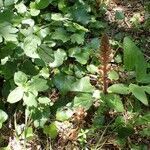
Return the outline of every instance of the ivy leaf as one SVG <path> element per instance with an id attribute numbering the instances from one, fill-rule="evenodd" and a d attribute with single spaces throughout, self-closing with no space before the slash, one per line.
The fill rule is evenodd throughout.
<path id="1" fill-rule="evenodd" d="M 28 87 L 29 91 L 35 90 L 36 91 L 40 91 L 38 92 L 43 91 L 44 91 L 48 89 L 47 80 L 37 77 L 34 77 L 34 79 L 33 77 L 29 83 L 29 86 Z"/>
<path id="2" fill-rule="evenodd" d="M 14 80 L 15 84 L 19 86 L 23 86 L 27 81 L 27 75 L 21 71 L 19 71 L 15 73 L 14 76 Z"/>
<path id="3" fill-rule="evenodd" d="M 34 35 L 31 35 L 27 37 L 24 39 L 24 45 L 23 46 L 25 54 L 29 57 L 34 58 L 39 58 L 39 56 L 37 52 L 37 48 L 41 43 L 41 41 L 39 37 Z"/>
<path id="4" fill-rule="evenodd" d="M 87 110 L 92 106 L 93 102 L 92 95 L 87 93 L 83 93 L 85 94 L 81 94 L 77 96 L 76 95 L 73 101 L 73 107 L 76 108 L 82 107 L 86 109 Z"/>
<path id="5" fill-rule="evenodd" d="M 134 84 L 130 84 L 129 87 L 130 90 L 135 97 L 145 105 L 149 106 L 148 105 L 148 100 L 144 90 L 145 89 L 139 86 Z"/>
<path id="6" fill-rule="evenodd" d="M 72 86 L 71 91 L 78 92 L 83 92 L 90 93 L 94 91 L 94 87 L 90 84 L 90 80 L 89 77 L 84 77 L 74 83 Z"/>
<path id="7" fill-rule="evenodd" d="M 2 110 L 0 108 L 0 130 L 2 128 L 2 124 L 8 119 L 8 115 Z"/>
<path id="8" fill-rule="evenodd" d="M 58 50 L 54 52 L 54 62 L 50 63 L 49 64 L 50 67 L 55 68 L 53 67 L 58 67 L 62 65 L 64 60 L 65 60 L 67 56 L 66 52 L 62 49 L 58 49 Z"/>
<path id="9" fill-rule="evenodd" d="M 112 93 L 123 94 L 129 94 L 130 93 L 129 89 L 126 85 L 122 84 L 114 84 L 108 88 L 108 92 Z"/>
<path id="10" fill-rule="evenodd" d="M 75 78 L 72 76 L 68 76 L 64 74 L 60 73 L 60 74 L 55 75 L 54 79 L 54 83 L 57 88 L 64 94 L 69 91 L 70 91 L 73 83 L 75 82 Z"/>
<path id="11" fill-rule="evenodd" d="M 72 17 L 78 22 L 80 22 L 85 25 L 89 23 L 90 19 L 90 17 L 88 13 L 87 12 L 87 8 L 85 6 L 81 5 L 82 6 L 74 7 L 71 11 L 72 13 Z"/>
<path id="12" fill-rule="evenodd" d="M 17 34 L 16 34 L 18 31 L 18 29 L 13 27 L 12 26 L 10 23 L 6 22 L 2 23 L 0 23 L 0 35 L 7 41 L 11 41 L 16 42 L 17 40 Z"/>
<path id="13" fill-rule="evenodd" d="M 57 137 L 58 133 L 57 128 L 54 122 L 52 123 L 48 126 L 44 126 L 44 130 L 43 128 L 44 133 L 53 139 L 55 139 Z"/>
<path id="14" fill-rule="evenodd" d="M 35 5 L 37 9 L 43 9 L 47 7 L 52 1 L 53 0 L 36 0 L 35 3 L 37 5 Z"/>
<path id="15" fill-rule="evenodd" d="M 51 49 L 45 45 L 41 45 L 38 50 L 38 54 L 40 57 L 46 64 L 51 62 L 54 61 L 53 57 L 53 53 L 52 49 Z"/>
<path id="16" fill-rule="evenodd" d="M 67 34 L 66 30 L 65 30 L 62 28 L 57 28 L 53 34 L 52 35 L 52 39 L 56 40 L 60 40 L 64 42 L 64 43 L 68 41 L 70 39 L 68 34 Z"/>
<path id="17" fill-rule="evenodd" d="M 71 36 L 71 41 L 72 43 L 83 44 L 84 42 L 84 37 L 85 33 L 79 33 L 81 34 L 75 33 L 72 35 Z"/>
<path id="18" fill-rule="evenodd" d="M 76 58 L 76 62 L 77 61 L 82 64 L 84 64 L 82 65 L 86 64 L 89 58 L 90 52 L 86 49 L 82 49 L 78 47 L 74 47 L 74 48 L 69 49 L 69 56 L 72 57 Z"/>
<path id="19" fill-rule="evenodd" d="M 21 100 L 23 97 L 24 92 L 22 88 L 20 87 L 15 88 L 13 91 L 12 90 L 8 96 L 7 101 L 7 102 L 11 103 L 15 103 Z"/>
<path id="20" fill-rule="evenodd" d="M 109 94 L 105 97 L 106 99 L 106 101 L 109 107 L 112 109 L 116 110 L 118 112 L 123 112 L 124 110 L 123 104 L 119 95 Z"/>

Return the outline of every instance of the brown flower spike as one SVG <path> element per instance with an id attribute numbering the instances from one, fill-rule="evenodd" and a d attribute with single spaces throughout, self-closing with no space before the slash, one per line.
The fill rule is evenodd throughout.
<path id="1" fill-rule="evenodd" d="M 107 35 L 105 34 L 103 34 L 101 38 L 100 54 L 99 56 L 100 58 L 100 62 L 101 64 L 100 69 L 101 77 L 103 78 L 101 78 L 103 86 L 103 90 L 104 94 L 107 94 L 108 82 L 108 71 L 110 70 L 109 63 L 111 60 L 111 55 L 110 57 L 111 53 L 111 48 L 109 43 L 109 39 Z"/>

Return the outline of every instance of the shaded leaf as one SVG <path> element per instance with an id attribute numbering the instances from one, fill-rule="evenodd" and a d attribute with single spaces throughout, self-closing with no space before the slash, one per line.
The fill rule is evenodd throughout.
<path id="1" fill-rule="evenodd" d="M 2 124 L 8 119 L 8 115 L 2 110 L 0 108 L 0 130 L 2 128 Z"/>
<path id="2" fill-rule="evenodd" d="M 147 105 L 148 105 L 148 101 L 147 97 L 143 88 L 139 86 L 134 84 L 130 84 L 129 87 L 130 90 L 135 97 L 144 104 Z"/>

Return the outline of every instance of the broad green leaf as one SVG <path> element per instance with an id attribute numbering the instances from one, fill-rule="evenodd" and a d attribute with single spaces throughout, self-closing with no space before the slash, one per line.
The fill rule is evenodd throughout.
<path id="1" fill-rule="evenodd" d="M 107 94 L 105 98 L 107 103 L 110 108 L 116 110 L 118 112 L 123 112 L 124 110 L 123 104 L 119 95 L 109 94 L 108 95 Z"/>
<path id="2" fill-rule="evenodd" d="M 108 88 L 108 92 L 112 93 L 123 94 L 129 94 L 130 93 L 129 89 L 126 85 L 122 84 L 114 84 Z"/>
<path id="3" fill-rule="evenodd" d="M 36 95 L 31 92 L 26 92 L 25 94 L 24 92 L 23 100 L 26 106 L 27 105 L 29 107 L 33 106 L 36 107 L 37 107 L 37 103 L 36 96 L 38 95 Z"/>
<path id="4" fill-rule="evenodd" d="M 38 99 L 39 103 L 44 104 L 50 104 L 51 102 L 51 100 L 47 97 L 39 97 Z"/>
<path id="5" fill-rule="evenodd" d="M 61 28 L 57 28 L 53 34 L 52 35 L 52 39 L 56 40 L 60 40 L 65 43 L 66 42 L 70 39 L 68 34 L 65 29 Z"/>
<path id="6" fill-rule="evenodd" d="M 71 90 L 72 88 L 73 83 L 75 82 L 75 78 L 73 76 L 69 76 L 61 73 L 56 75 L 55 75 L 54 79 L 54 83 L 57 88 L 58 88 L 60 92 L 64 94 Z"/>
<path id="7" fill-rule="evenodd" d="M 64 60 L 66 60 L 67 55 L 65 51 L 62 49 L 58 49 L 58 50 L 54 52 L 54 62 L 50 63 L 49 64 L 50 68 L 51 66 L 52 68 L 61 66 L 63 64 Z"/>
<path id="8" fill-rule="evenodd" d="M 15 0 L 4 0 L 4 6 L 9 6 L 14 4 Z"/>
<path id="9" fill-rule="evenodd" d="M 14 81 L 16 85 L 21 86 L 25 86 L 23 85 L 27 82 L 27 78 L 28 79 L 26 74 L 21 71 L 19 71 L 15 73 L 14 76 Z"/>
<path id="10" fill-rule="evenodd" d="M 117 72 L 113 70 L 109 72 L 108 77 L 110 80 L 118 80 L 119 78 L 119 76 Z"/>
<path id="11" fill-rule="evenodd" d="M 83 44 L 84 42 L 84 37 L 85 33 L 78 33 L 80 34 L 74 33 L 75 34 L 71 35 L 71 41 L 72 43 Z"/>
<path id="12" fill-rule="evenodd" d="M 85 93 L 84 94 L 80 94 L 76 96 L 75 97 L 73 101 L 73 107 L 76 108 L 82 107 L 86 109 L 87 110 L 91 107 L 93 103 L 93 99 L 91 94 Z"/>
<path id="13" fill-rule="evenodd" d="M 63 121 L 67 120 L 72 117 L 73 113 L 74 112 L 70 109 L 68 109 L 70 108 L 66 109 L 61 108 L 57 110 L 56 115 L 56 120 Z"/>
<path id="14" fill-rule="evenodd" d="M 135 68 L 136 58 L 136 54 L 138 50 L 138 49 L 135 44 L 129 37 L 125 37 L 123 42 L 124 54 L 124 61 L 125 69 L 129 70 L 133 70 Z"/>
<path id="15" fill-rule="evenodd" d="M 145 83 L 149 83 L 150 81 L 150 77 L 148 77 L 147 70 L 146 71 L 147 67 L 147 64 L 141 51 L 140 50 L 135 44 L 129 37 L 125 37 L 124 40 L 123 44 L 124 50 L 124 61 L 125 69 L 129 70 L 127 71 L 134 70 L 136 71 L 136 80 L 139 82 Z"/>
<path id="16" fill-rule="evenodd" d="M 11 103 L 15 103 L 21 100 L 23 97 L 24 92 L 22 88 L 20 87 L 15 88 L 13 91 L 12 90 L 8 96 L 7 101 L 7 102 Z"/>
<path id="17" fill-rule="evenodd" d="M 36 5 L 36 8 L 39 9 L 43 9 L 47 7 L 52 1 L 53 0 L 37 0 L 35 1 Z"/>
<path id="18" fill-rule="evenodd" d="M 26 12 L 27 11 L 27 7 L 25 6 L 23 2 L 20 3 L 16 5 L 15 6 L 16 10 L 17 8 L 18 13 L 22 14 Z"/>
<path id="19" fill-rule="evenodd" d="M 33 77 L 31 80 L 30 82 L 29 80 L 29 84 L 28 89 L 30 91 L 34 90 L 37 91 L 41 92 L 39 91 L 44 91 L 48 89 L 47 80 L 37 77 Z"/>
<path id="20" fill-rule="evenodd" d="M 44 126 L 44 130 L 43 128 L 44 133 L 53 139 L 55 139 L 57 137 L 58 133 L 57 128 L 54 122 L 52 123 L 48 126 Z"/>
<path id="21" fill-rule="evenodd" d="M 85 25 L 89 23 L 90 19 L 90 16 L 87 11 L 88 11 L 86 7 L 84 6 L 86 5 L 81 5 L 77 7 L 75 7 L 72 9 L 71 10 L 72 16 L 76 21 L 81 23 Z"/>
<path id="22" fill-rule="evenodd" d="M 129 87 L 130 90 L 135 97 L 144 104 L 148 106 L 148 100 L 144 90 L 145 89 L 139 86 L 134 84 L 130 84 Z"/>
<path id="23" fill-rule="evenodd" d="M 124 127 L 120 127 L 116 130 L 118 130 L 118 136 L 121 138 L 127 138 L 129 136 L 134 134 L 134 130 L 132 126 L 130 125 Z"/>
<path id="24" fill-rule="evenodd" d="M 2 128 L 2 124 L 8 119 L 8 115 L 2 110 L 0 108 L 0 130 Z"/>
<path id="25" fill-rule="evenodd" d="M 93 64 L 89 64 L 91 65 L 87 65 L 87 69 L 90 73 L 95 74 L 93 73 L 98 73 L 98 67 Z"/>
<path id="26" fill-rule="evenodd" d="M 34 126 L 37 128 L 38 127 L 42 127 L 43 129 L 44 125 L 49 118 L 50 116 L 50 110 L 49 105 L 38 105 L 38 107 L 34 108 L 36 107 L 31 107 L 30 111 L 31 117 L 34 122 Z"/>
<path id="27" fill-rule="evenodd" d="M 46 64 L 54 61 L 53 57 L 53 53 L 52 49 L 48 47 L 45 45 L 41 45 L 38 49 L 38 54 L 40 57 Z"/>
<path id="28" fill-rule="evenodd" d="M 76 62 L 77 61 L 82 64 L 83 64 L 83 65 L 87 63 L 88 59 L 89 59 L 90 51 L 86 49 L 82 49 L 78 47 L 74 47 L 74 48 L 69 49 L 69 56 L 72 57 L 76 58 Z"/>
<path id="29" fill-rule="evenodd" d="M 84 77 L 74 83 L 72 86 L 73 87 L 69 90 L 76 92 L 83 92 L 90 93 L 94 91 L 94 87 L 90 84 L 90 80 L 89 77 Z"/>
<path id="30" fill-rule="evenodd" d="M 51 19 L 55 21 L 63 21 L 68 20 L 68 18 L 63 16 L 62 14 L 58 13 L 52 13 L 51 15 Z"/>
<path id="31" fill-rule="evenodd" d="M 29 36 L 24 39 L 24 43 L 23 48 L 25 53 L 28 57 L 35 58 L 39 58 L 39 56 L 37 52 L 37 49 L 38 47 L 41 43 L 41 41 L 39 37 L 35 35 L 31 35 Z"/>
<path id="32" fill-rule="evenodd" d="M 28 140 L 32 139 L 34 137 L 33 128 L 31 127 L 27 127 L 24 132 L 25 138 Z"/>
<path id="33" fill-rule="evenodd" d="M 150 94 L 150 85 L 148 86 L 141 86 L 142 89 L 149 94 Z"/>
<path id="34" fill-rule="evenodd" d="M 18 29 L 13 27 L 10 23 L 6 22 L 2 23 L 0 23 L 0 34 L 6 41 L 10 41 L 15 42 L 17 41 L 17 34 L 16 34 L 18 31 Z"/>

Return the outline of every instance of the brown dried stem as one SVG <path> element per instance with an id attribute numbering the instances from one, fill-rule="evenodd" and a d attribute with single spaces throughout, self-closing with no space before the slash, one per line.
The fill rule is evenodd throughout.
<path id="1" fill-rule="evenodd" d="M 102 79 L 103 89 L 104 94 L 108 93 L 107 92 L 108 84 L 108 72 L 110 68 L 109 65 L 110 60 L 111 62 L 111 56 L 110 58 L 111 52 L 111 47 L 110 49 L 109 39 L 107 35 L 105 34 L 103 34 L 101 38 L 100 54 L 100 60 L 101 64 L 100 69 Z"/>

